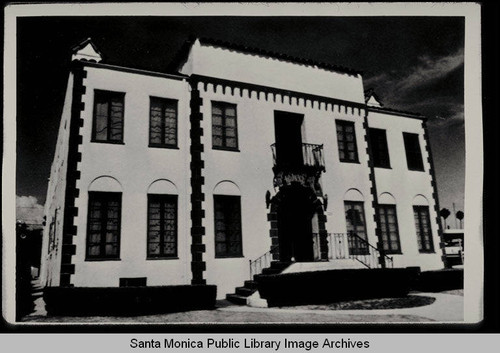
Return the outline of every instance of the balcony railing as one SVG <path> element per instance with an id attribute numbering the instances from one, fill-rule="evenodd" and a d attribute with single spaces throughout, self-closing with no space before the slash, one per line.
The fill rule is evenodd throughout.
<path id="1" fill-rule="evenodd" d="M 312 144 L 308 143 L 302 143 L 302 156 L 297 156 L 297 159 L 294 160 L 291 156 L 287 155 L 286 158 L 282 158 L 277 151 L 276 147 L 276 143 L 271 145 L 273 160 L 273 166 L 284 169 L 298 167 L 308 167 L 313 168 L 324 171 L 325 169 L 325 165 L 323 153 L 323 145 Z M 302 157 L 302 160 L 299 158 Z"/>

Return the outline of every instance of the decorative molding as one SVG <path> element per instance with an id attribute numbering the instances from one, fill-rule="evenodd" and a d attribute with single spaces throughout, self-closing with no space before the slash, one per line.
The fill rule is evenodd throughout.
<path id="1" fill-rule="evenodd" d="M 200 96 L 200 92 L 198 89 L 199 82 L 195 79 L 189 81 L 191 88 L 191 95 L 190 106 L 191 110 L 190 117 L 190 131 L 191 145 L 190 150 L 191 160 L 190 167 L 191 175 L 190 182 L 192 190 L 191 199 L 191 240 L 192 238 L 191 251 L 192 258 L 191 265 L 191 269 L 192 275 L 191 284 L 206 284 L 206 280 L 203 277 L 203 273 L 206 269 L 206 265 L 203 259 L 203 255 L 206 249 L 202 239 L 205 234 L 205 229 L 203 225 L 203 220 L 205 217 L 205 211 L 202 206 L 202 202 L 206 199 L 203 192 L 204 180 L 202 174 L 204 166 L 204 162 L 202 159 L 202 153 L 204 149 L 201 139 L 203 132 L 201 125 L 203 118 L 203 114 L 200 108 L 203 104 L 203 100 Z"/>
<path id="2" fill-rule="evenodd" d="M 434 210 L 436 215 L 435 219 L 438 227 L 438 235 L 440 240 L 440 244 L 442 254 L 441 258 L 446 269 L 447 263 L 445 247 L 442 247 L 441 244 L 445 243 L 442 226 L 440 219 L 439 213 L 440 209 L 438 196 L 436 179 L 432 153 L 430 143 L 426 121 L 424 120 L 422 123 L 422 127 L 424 131 L 424 135 L 423 136 L 426 143 L 425 149 L 427 153 L 428 157 L 429 169 L 429 173 L 431 177 L 431 186 L 433 191 L 432 194 L 434 201 Z"/>
<path id="3" fill-rule="evenodd" d="M 378 204 L 378 196 L 376 184 L 376 180 L 374 164 L 372 158 L 371 146 L 371 142 L 369 136 L 368 113 L 368 109 L 364 117 L 363 127 L 365 132 L 364 139 L 366 143 L 366 152 L 368 157 L 369 175 L 369 179 L 371 183 L 370 191 L 373 197 L 372 206 L 374 212 L 375 232 L 377 239 L 377 249 L 380 255 L 379 258 L 379 263 L 383 269 L 386 267 L 385 258 L 385 253 L 383 248 L 383 244 L 380 224 Z"/>
<path id="4" fill-rule="evenodd" d="M 64 207 L 63 235 L 60 280 L 60 286 L 72 286 L 71 281 L 71 275 L 75 273 L 75 265 L 71 263 L 72 257 L 76 252 L 76 245 L 73 244 L 73 237 L 77 235 L 77 227 L 74 222 L 74 218 L 78 215 L 78 209 L 75 205 L 75 201 L 79 194 L 79 189 L 75 186 L 80 177 L 80 172 L 78 169 L 78 164 L 81 160 L 81 155 L 78 151 L 78 147 L 82 142 L 82 137 L 80 134 L 80 128 L 84 123 L 80 113 L 84 110 L 84 104 L 82 100 L 82 96 L 86 91 L 83 81 L 86 78 L 87 74 L 80 62 L 76 61 L 72 63 L 73 82 L 71 112 L 69 132 L 68 151 L 65 198 Z"/>
<path id="5" fill-rule="evenodd" d="M 250 99 L 262 99 L 273 102 L 280 101 L 283 103 L 287 102 L 291 105 L 316 107 L 320 110 L 322 106 L 325 111 L 341 112 L 342 108 L 347 115 L 349 109 L 352 114 L 362 115 L 366 110 L 366 104 L 305 93 L 283 89 L 260 85 L 206 76 L 193 74 L 191 78 L 202 83 L 204 91 L 208 91 L 208 85 L 212 85 L 215 93 L 221 89 L 223 94 L 227 92 L 234 96 L 238 89 L 240 97 L 247 97 Z M 256 92 L 256 97 L 251 93 Z"/>

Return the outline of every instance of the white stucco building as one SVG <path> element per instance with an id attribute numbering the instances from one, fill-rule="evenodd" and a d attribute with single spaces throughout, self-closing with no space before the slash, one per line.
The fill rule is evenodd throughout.
<path id="1" fill-rule="evenodd" d="M 185 45 L 172 67 L 174 73 L 159 73 L 109 65 L 104 62 L 90 39 L 75 47 L 45 207 L 47 220 L 42 251 L 42 282 L 48 286 L 111 287 L 137 285 L 216 284 L 219 298 L 223 298 L 269 264 L 271 256 L 289 270 L 353 267 L 402 267 L 417 266 L 424 270 L 444 268 L 436 187 L 425 118 L 417 114 L 395 111 L 382 106 L 374 95 L 365 96 L 361 73 L 352 70 L 303 60 L 205 39 L 197 39 Z"/>

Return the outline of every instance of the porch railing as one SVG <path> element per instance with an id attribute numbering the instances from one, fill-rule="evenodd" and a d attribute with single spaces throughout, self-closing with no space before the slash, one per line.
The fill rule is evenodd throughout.
<path id="1" fill-rule="evenodd" d="M 353 259 L 361 263 L 368 268 L 377 268 L 381 267 L 379 259 L 381 255 L 379 250 L 364 239 L 355 233 L 328 233 L 327 237 L 328 241 L 328 254 L 329 259 Z M 393 268 L 393 258 L 384 254 L 383 256 L 385 261 L 386 268 Z"/>
<path id="2" fill-rule="evenodd" d="M 319 169 L 325 170 L 325 165 L 323 153 L 323 144 L 319 145 L 318 144 L 302 143 L 302 165 L 299 166 L 312 167 Z M 293 166 L 293 167 L 297 167 L 297 161 L 287 160 L 280 160 L 280 156 L 278 155 L 276 147 L 276 142 L 271 147 L 273 158 L 273 167 L 283 167 L 285 168 Z"/>
<path id="3" fill-rule="evenodd" d="M 273 255 L 278 249 L 278 245 L 276 245 L 271 248 L 272 249 L 254 260 L 249 260 L 250 274 L 250 280 L 253 280 L 254 275 L 256 275 L 261 274 L 264 268 L 266 268 L 270 266 L 272 261 L 273 261 Z"/>

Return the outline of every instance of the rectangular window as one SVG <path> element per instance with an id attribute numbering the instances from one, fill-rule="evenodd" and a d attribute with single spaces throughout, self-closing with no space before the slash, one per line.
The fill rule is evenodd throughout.
<path id="1" fill-rule="evenodd" d="M 162 98 L 152 97 L 150 99 L 150 124 L 149 145 L 155 147 L 177 147 L 177 101 Z"/>
<path id="2" fill-rule="evenodd" d="M 386 134 L 386 130 L 373 128 L 369 128 L 369 135 L 371 144 L 371 148 L 374 167 L 385 168 L 390 168 L 390 161 L 387 141 Z"/>
<path id="3" fill-rule="evenodd" d="M 369 252 L 367 240 L 363 202 L 349 201 L 344 201 L 346 221 L 346 226 L 348 235 L 349 251 L 350 255 L 361 255 L 368 254 Z"/>
<path id="4" fill-rule="evenodd" d="M 215 229 L 215 257 L 238 257 L 243 256 L 242 251 L 241 220 L 241 214 L 240 197 L 236 196 L 214 195 L 214 207 Z"/>
<path id="5" fill-rule="evenodd" d="M 420 171 L 424 171 L 422 156 L 419 141 L 419 135 L 417 134 L 404 132 L 403 134 L 405 149 L 407 160 L 407 165 L 409 170 Z"/>
<path id="6" fill-rule="evenodd" d="M 212 102 L 212 133 L 213 149 L 238 150 L 237 126 L 236 105 L 222 102 Z"/>
<path id="7" fill-rule="evenodd" d="M 381 235 L 383 244 L 383 248 L 386 254 L 394 254 L 401 253 L 400 241 L 399 236 L 397 217 L 395 205 L 379 205 L 379 218 L 381 230 Z"/>
<path id="8" fill-rule="evenodd" d="M 417 236 L 418 247 L 420 252 L 434 252 L 434 249 L 432 237 L 432 232 L 430 223 L 429 210 L 428 206 L 413 206 L 414 214 L 414 218 Z"/>
<path id="9" fill-rule="evenodd" d="M 119 259 L 121 215 L 121 193 L 113 192 L 89 192 L 88 220 L 87 243 L 87 259 Z"/>
<path id="10" fill-rule="evenodd" d="M 341 120 L 336 120 L 337 142 L 338 142 L 339 158 L 341 162 L 346 162 L 357 163 L 358 161 L 357 145 L 356 144 L 355 127 L 354 122 L 347 121 Z"/>
<path id="11" fill-rule="evenodd" d="M 177 258 L 177 195 L 154 195 L 150 194 L 148 197 L 148 235 L 147 254 L 148 258 Z"/>
<path id="12" fill-rule="evenodd" d="M 93 124 L 92 141 L 98 142 L 119 143 L 123 142 L 124 110 L 124 93 L 107 91 L 95 90 L 94 95 L 94 115 Z"/>

